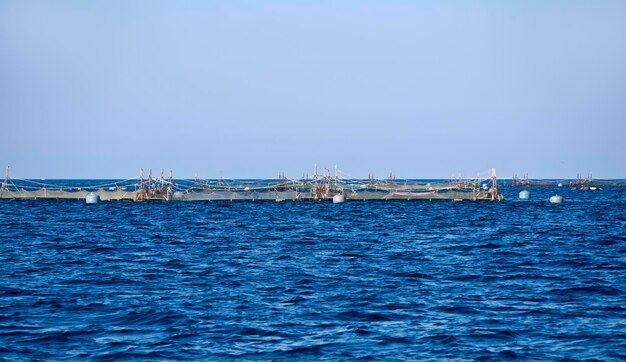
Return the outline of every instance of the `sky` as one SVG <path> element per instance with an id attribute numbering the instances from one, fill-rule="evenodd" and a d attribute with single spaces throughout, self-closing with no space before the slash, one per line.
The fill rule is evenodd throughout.
<path id="1" fill-rule="evenodd" d="M 274 178 L 281 172 L 293 179 L 317 167 L 340 168 L 344 177 L 387 177 L 391 171 L 399 178 L 487 177 L 489 168 L 496 168 L 499 177 L 528 174 L 530 178 L 575 178 L 578 173 L 599 178 L 626 178 L 626 1 L 479 1 L 305 1 L 57 1 L 1 0 L 0 5 L 0 167 L 9 165 L 14 178 L 133 178 L 141 168 L 155 172 L 172 169 L 176 178 Z"/>

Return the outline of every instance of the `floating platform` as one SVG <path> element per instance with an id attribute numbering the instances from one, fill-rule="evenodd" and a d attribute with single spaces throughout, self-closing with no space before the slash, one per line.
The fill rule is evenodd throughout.
<path id="1" fill-rule="evenodd" d="M 288 191 L 266 191 L 262 192 L 250 191 L 216 191 L 205 191 L 175 192 L 171 200 L 174 201 L 332 201 L 333 196 L 340 194 L 346 195 L 346 201 L 377 201 L 396 200 L 400 201 L 404 200 L 408 201 L 415 200 L 441 200 L 492 201 L 491 196 L 486 192 L 480 191 L 476 192 L 454 191 L 405 192 L 395 191 L 384 192 L 376 191 L 351 191 L 343 193 L 332 193 L 319 197 L 309 192 L 303 192 L 294 190 Z"/>
<path id="2" fill-rule="evenodd" d="M 493 192 L 477 189 L 463 189 L 452 187 L 443 187 L 424 189 L 420 187 L 410 188 L 405 185 L 396 188 L 392 185 L 369 187 L 347 188 L 329 187 L 321 190 L 313 185 L 291 185 L 275 184 L 271 185 L 216 187 L 207 186 L 201 187 L 196 186 L 185 189 L 174 191 L 174 187 L 166 188 L 127 190 L 118 189 L 112 190 L 105 189 L 89 190 L 58 190 L 44 188 L 33 190 L 24 189 L 6 190 L 0 190 L 0 199 L 27 200 L 85 200 L 90 193 L 97 194 L 102 202 L 115 201 L 129 201 L 133 202 L 142 201 L 332 201 L 333 196 L 340 194 L 345 195 L 347 201 L 424 200 L 498 201 L 493 197 Z"/>
<path id="3" fill-rule="evenodd" d="M 393 178 L 386 180 L 378 180 L 371 177 L 367 180 L 356 179 L 346 180 L 339 179 L 338 175 L 332 178 L 326 170 L 319 178 L 316 171 L 312 179 L 306 178 L 290 180 L 281 175 L 279 179 L 269 180 L 174 180 L 170 171 L 170 179 L 165 179 L 162 173 L 160 178 L 153 178 L 151 173 L 144 179 L 142 169 L 139 178 L 115 181 L 98 185 L 79 185 L 79 181 L 59 180 L 53 182 L 13 179 L 6 178 L 0 189 L 0 199 L 25 200 L 86 200 L 89 194 L 97 195 L 100 201 L 106 202 L 113 201 L 260 201 L 332 201 L 334 196 L 341 195 L 346 201 L 427 200 L 471 201 L 499 201 L 504 198 L 498 191 L 495 172 L 490 180 L 491 186 L 481 182 L 420 183 L 414 180 L 397 180 Z"/>
<path id="4" fill-rule="evenodd" d="M 19 189 L 14 191 L 12 190 L 0 190 L 0 199 L 15 199 L 30 200 L 45 199 L 86 200 L 87 196 L 92 192 L 98 195 L 101 201 L 137 201 L 138 197 L 138 191 L 130 191 L 118 190 L 110 191 L 102 189 L 94 191 L 78 190 L 74 191 L 56 190 L 51 190 L 44 188 L 40 189 L 34 190 Z"/>

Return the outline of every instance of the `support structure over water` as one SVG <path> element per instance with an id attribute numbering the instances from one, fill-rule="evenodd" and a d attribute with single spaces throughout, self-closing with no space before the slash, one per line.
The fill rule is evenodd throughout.
<path id="1" fill-rule="evenodd" d="M 602 186 L 626 186 L 623 180 L 594 180 L 591 173 L 584 177 L 579 172 L 574 180 L 545 180 L 529 179 L 528 174 L 524 174 L 521 178 L 514 174 L 511 180 L 511 186 L 532 187 L 537 187 L 542 186 L 546 187 L 563 186 L 568 187 L 574 190 L 596 190 Z"/>
<path id="2" fill-rule="evenodd" d="M 500 201 L 504 199 L 498 189 L 498 184 L 494 168 L 492 171 L 490 187 L 483 189 L 481 180 L 435 184 L 422 183 L 412 180 L 397 180 L 393 174 L 386 180 L 377 180 L 370 174 L 367 180 L 357 179 L 342 179 L 337 167 L 332 177 L 329 169 L 324 168 L 320 174 L 316 166 L 311 180 L 308 175 L 298 179 L 287 179 L 282 172 L 277 180 L 203 180 L 197 178 L 193 180 L 174 179 L 172 170 L 166 180 L 163 170 L 159 178 L 154 178 L 150 169 L 146 178 L 142 168 L 138 178 L 87 186 L 65 185 L 28 180 L 15 179 L 9 178 L 8 167 L 5 180 L 0 191 L 0 199 L 62 199 L 85 200 L 90 193 L 98 195 L 101 201 L 132 201 L 136 202 L 155 201 L 330 201 L 337 195 L 343 195 L 346 201 L 426 200 L 475 201 Z"/>

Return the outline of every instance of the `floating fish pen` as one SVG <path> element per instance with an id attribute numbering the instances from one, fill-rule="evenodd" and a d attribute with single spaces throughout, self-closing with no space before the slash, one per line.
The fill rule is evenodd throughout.
<path id="1" fill-rule="evenodd" d="M 123 180 L 115 180 L 98 184 L 78 185 L 76 181 L 60 180 L 41 181 L 9 178 L 7 169 L 7 175 L 4 182 L 0 186 L 0 199 L 31 200 L 49 199 L 54 200 L 86 200 L 90 194 L 98 196 L 100 201 L 114 201 L 127 202 L 158 200 L 171 200 L 173 180 L 171 176 L 167 181 L 162 174 L 160 179 L 153 178 L 151 172 L 146 179 L 141 170 L 139 178 Z"/>
<path id="2" fill-rule="evenodd" d="M 571 188 L 573 190 L 598 190 L 600 186 L 611 186 L 622 187 L 626 186 L 625 180 L 595 180 L 590 173 L 585 178 L 580 174 L 577 175 L 576 179 L 572 180 L 536 180 L 528 178 L 528 174 L 524 174 L 521 178 L 514 174 L 511 180 L 510 186 L 531 187 L 553 187 L 557 186 L 562 187 L 562 186 Z"/>
<path id="3" fill-rule="evenodd" d="M 268 180 L 230 180 L 174 179 L 170 170 L 169 178 L 165 178 L 162 171 L 160 178 L 153 178 L 151 171 L 145 178 L 142 170 L 138 178 L 84 186 L 62 184 L 62 182 L 42 182 L 31 180 L 12 179 L 7 176 L 0 190 L 0 199 L 53 199 L 86 200 L 89 195 L 97 195 L 101 201 L 270 201 L 274 202 L 289 201 L 330 201 L 338 195 L 342 195 L 341 200 L 350 201 L 422 200 L 477 201 L 501 201 L 503 197 L 498 188 L 495 172 L 492 173 L 489 188 L 478 180 L 474 182 L 423 183 L 413 180 L 397 180 L 391 177 L 385 180 L 374 179 L 371 175 L 367 180 L 357 179 L 340 179 L 337 171 L 333 178 L 327 169 L 319 176 L 316 168 L 313 178 L 288 179 L 281 175 L 278 179 Z"/>
<path id="4" fill-rule="evenodd" d="M 11 180 L 8 182 L 3 183 L 0 189 L 0 199 L 20 199 L 27 200 L 50 199 L 85 200 L 89 194 L 93 193 L 99 196 L 102 201 L 138 201 L 138 191 L 126 186 L 113 186 L 116 184 L 121 184 L 126 181 L 119 181 L 111 184 L 97 185 L 86 187 L 81 187 L 65 185 L 60 185 L 57 183 L 47 183 L 31 180 Z"/>
<path id="5" fill-rule="evenodd" d="M 518 177 L 515 173 L 511 179 L 511 186 L 531 187 L 546 186 L 556 186 L 559 182 L 553 181 L 541 180 L 537 180 L 529 179 L 528 174 L 524 174 L 522 177 Z"/>

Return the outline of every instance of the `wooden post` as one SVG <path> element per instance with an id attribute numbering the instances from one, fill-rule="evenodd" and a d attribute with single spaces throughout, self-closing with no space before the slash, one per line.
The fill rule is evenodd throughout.
<path id="1" fill-rule="evenodd" d="M 149 170 L 148 179 L 147 196 L 149 196 L 152 188 L 152 176 L 151 167 Z"/>
<path id="2" fill-rule="evenodd" d="M 143 190 L 143 168 L 140 168 L 140 177 L 139 175 L 140 179 L 139 188 L 141 190 Z"/>
<path id="3" fill-rule="evenodd" d="M 143 168 L 140 168 L 140 175 L 139 188 L 137 197 L 137 201 L 143 201 L 145 198 L 145 192 L 143 178 Z"/>
<path id="4" fill-rule="evenodd" d="M 502 197 L 498 191 L 497 180 L 496 173 L 496 169 L 492 167 L 491 172 L 491 178 L 492 186 L 489 192 L 490 192 L 491 200 L 494 201 L 501 201 Z"/>
<path id="5" fill-rule="evenodd" d="M 3 190 L 8 191 L 8 187 L 9 175 L 10 166 L 7 166 L 6 169 L 5 181 L 2 188 Z"/>

